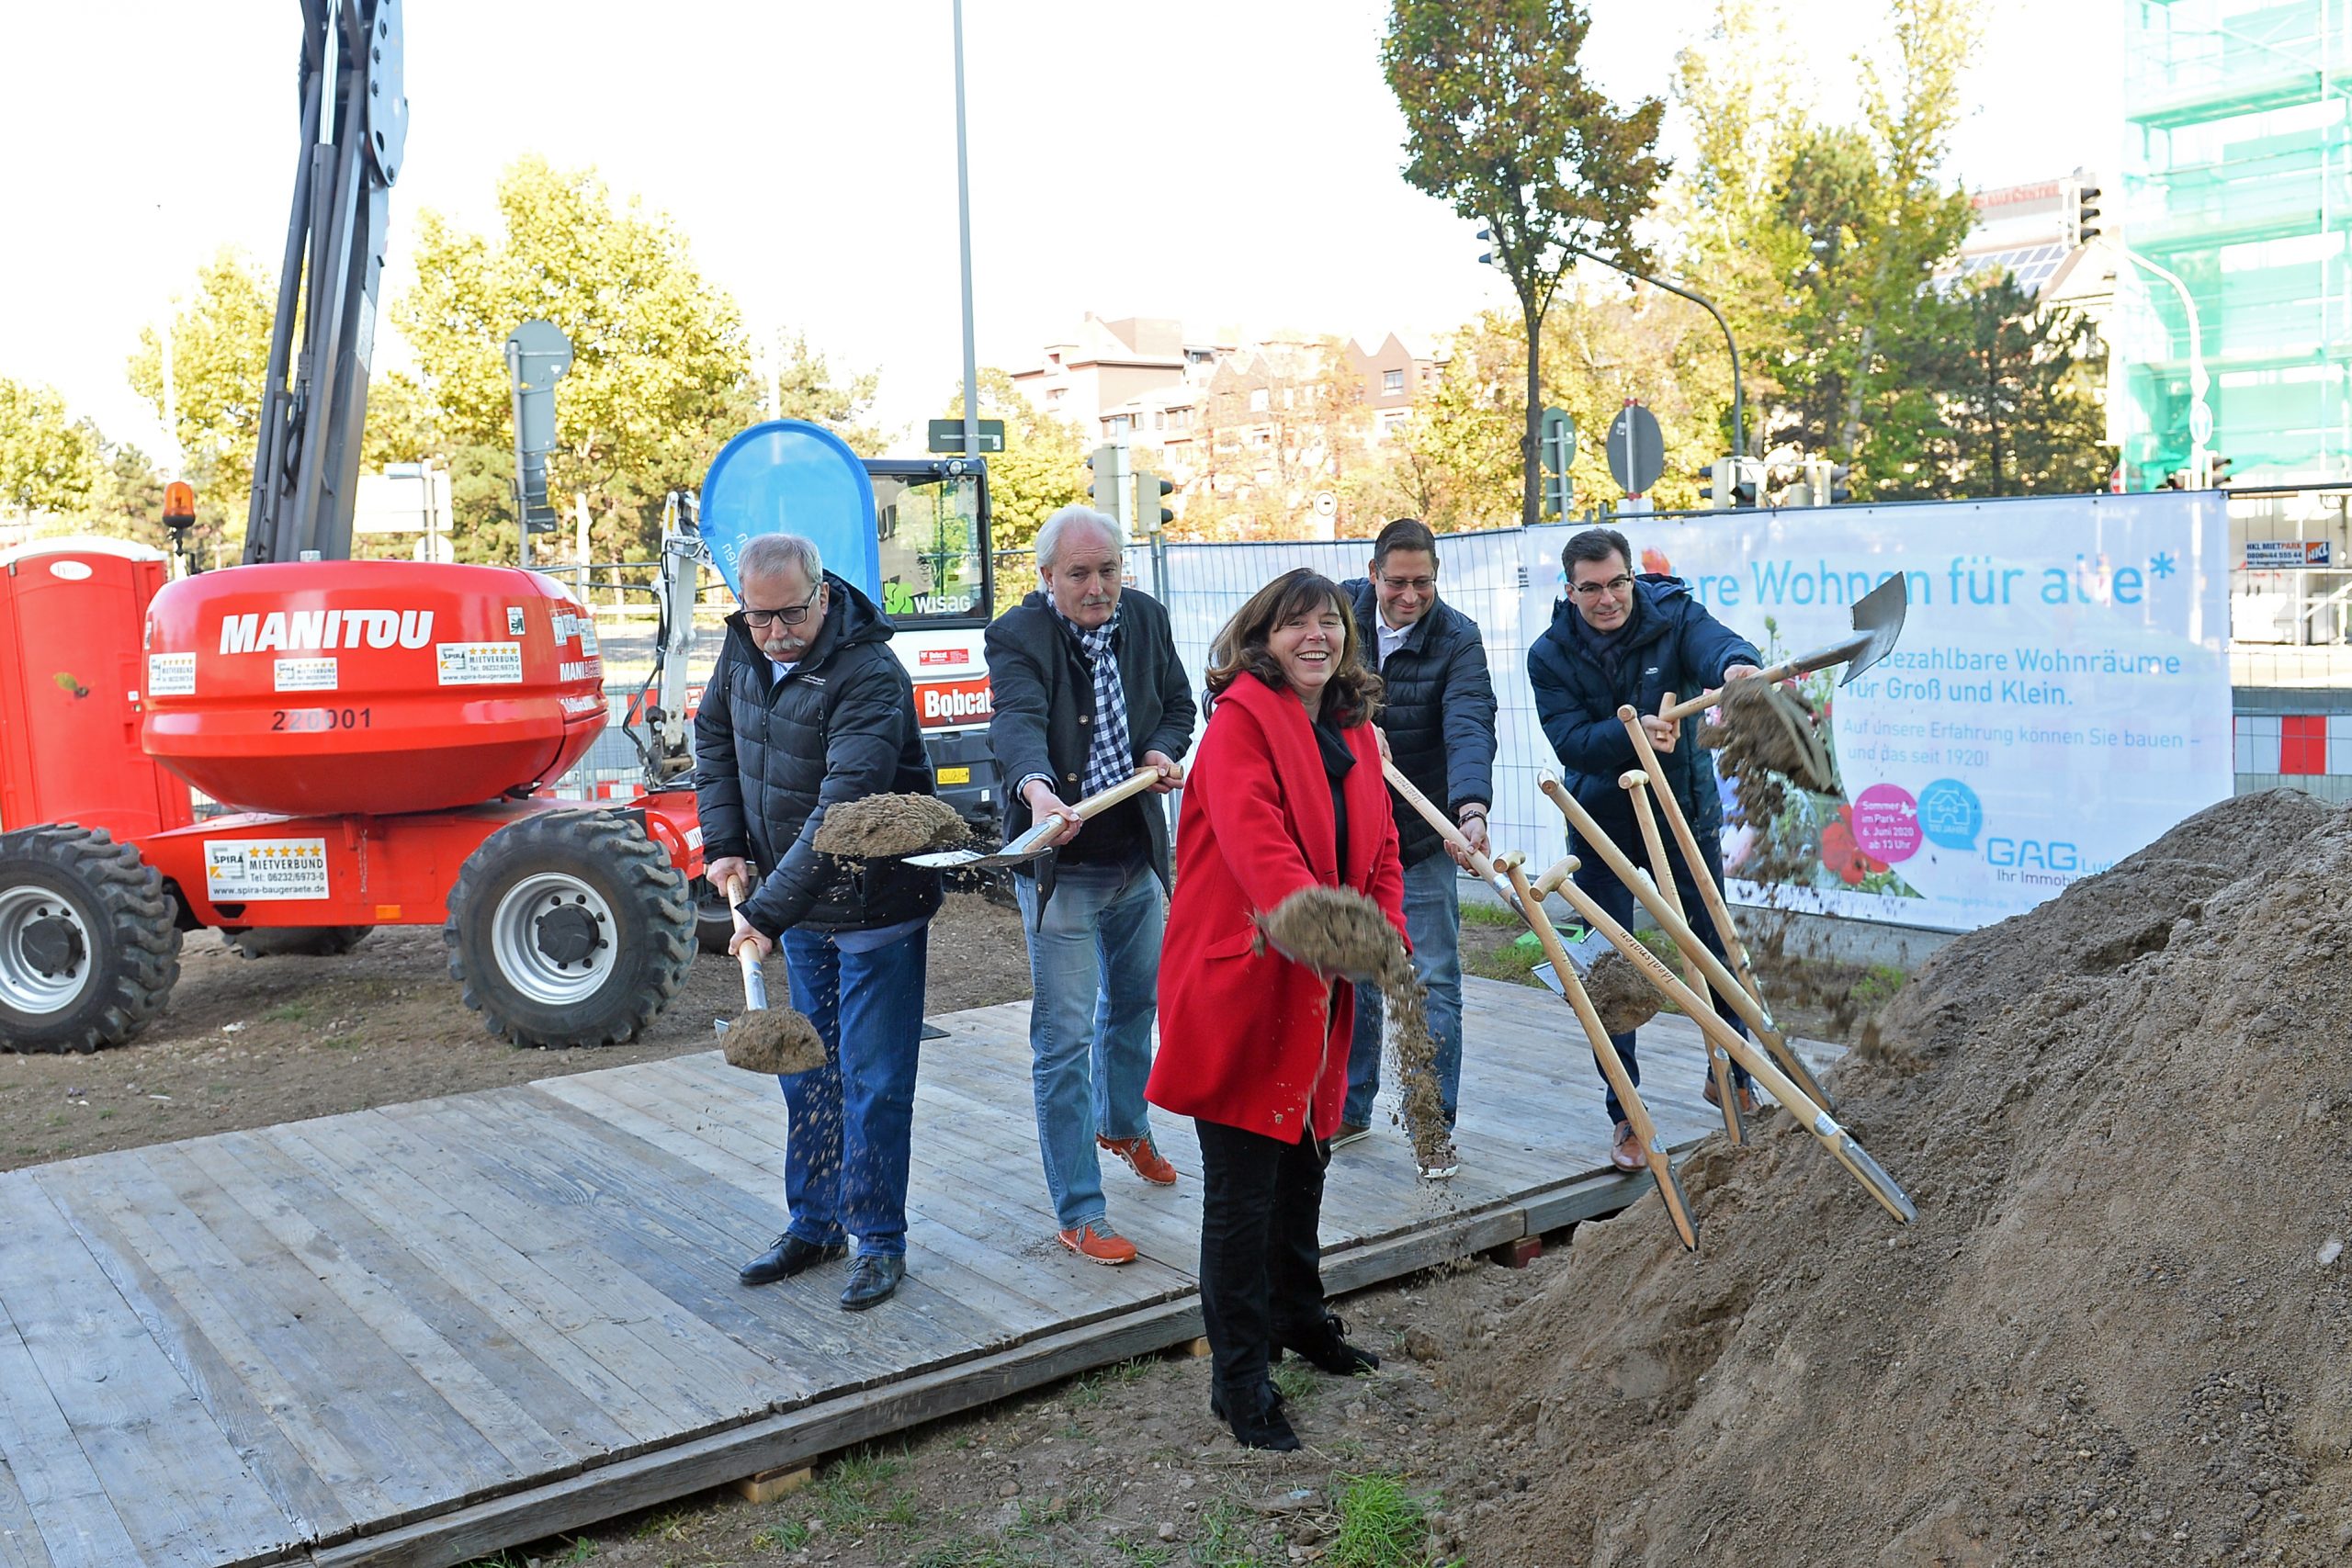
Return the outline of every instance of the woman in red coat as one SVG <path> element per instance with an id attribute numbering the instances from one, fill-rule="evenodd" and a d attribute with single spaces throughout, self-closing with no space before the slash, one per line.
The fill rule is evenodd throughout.
<path id="1" fill-rule="evenodd" d="M 1332 582 L 1302 568 L 1273 581 L 1238 611 L 1212 644 L 1206 681 L 1212 708 L 1180 809 L 1175 886 L 1163 936 L 1159 991 L 1162 1039 L 1146 1092 L 1151 1103 L 1195 1120 L 1204 1170 L 1200 1292 L 1215 1366 L 1212 1406 L 1246 1447 L 1297 1448 L 1267 1372 L 1277 1344 L 1342 1376 L 1377 1365 L 1377 1357 L 1344 1339 L 1344 1325 L 1324 1306 L 1317 1237 L 1325 1165 L 1345 1099 L 1353 987 L 1286 959 L 1261 943 L 1256 919 L 1295 891 L 1317 886 L 1351 887 L 1373 897 L 1403 936 L 1402 882 L 1394 820 L 1374 728 L 1380 682 L 1360 658 L 1352 611 Z"/>

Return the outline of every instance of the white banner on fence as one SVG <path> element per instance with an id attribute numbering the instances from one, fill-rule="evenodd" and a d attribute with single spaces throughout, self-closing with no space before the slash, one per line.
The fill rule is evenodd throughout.
<path id="1" fill-rule="evenodd" d="M 1849 636 L 1852 602 L 1896 572 L 1906 575 L 1911 602 L 1898 649 L 1849 686 L 1832 686 L 1841 671 L 1815 677 L 1808 690 L 1830 706 L 1843 797 L 1798 795 L 1777 825 L 1783 844 L 1807 852 L 1808 881 L 1764 889 L 1737 878 L 1755 825 L 1727 832 L 1724 850 L 1736 897 L 1911 925 L 1966 931 L 2025 910 L 2133 852 L 2233 789 L 2225 513 L 2217 500 L 2189 492 L 1875 508 L 1851 507 L 1733 513 L 1695 519 L 1627 519 L 1637 568 L 1682 577 L 1708 608 L 1776 660 Z M 1522 535 L 1527 580 L 1520 634 L 1530 640 L 1549 625 L 1561 591 L 1560 546 L 1574 528 L 1555 525 Z"/>

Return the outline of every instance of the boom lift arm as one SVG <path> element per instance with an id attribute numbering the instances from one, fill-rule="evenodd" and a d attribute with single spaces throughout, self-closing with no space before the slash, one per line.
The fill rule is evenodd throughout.
<path id="1" fill-rule="evenodd" d="M 403 157 L 408 105 L 403 93 L 401 0 L 300 0 L 304 30 L 300 73 L 300 144 L 271 340 L 243 559 L 250 563 L 348 558 L 391 185 Z M 300 344 L 295 344 L 297 313 L 301 317 Z"/>

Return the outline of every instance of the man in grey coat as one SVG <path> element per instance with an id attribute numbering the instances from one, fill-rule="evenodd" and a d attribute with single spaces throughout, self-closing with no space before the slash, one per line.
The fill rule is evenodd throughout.
<path id="1" fill-rule="evenodd" d="M 1055 854 L 1014 874 L 1031 956 L 1033 1077 L 1040 1149 L 1062 1247 L 1104 1265 L 1131 1261 L 1136 1248 L 1109 1223 L 1097 1149 L 1116 1155 L 1148 1183 L 1171 1187 L 1178 1174 L 1153 1145 L 1143 1092 L 1148 1072 L 1165 897 L 1172 883 L 1167 817 L 1159 796 L 1178 784 L 1196 714 L 1165 609 L 1147 595 L 1123 587 L 1121 537 L 1114 520 L 1078 504 L 1050 516 L 1035 540 L 1041 589 L 991 623 L 984 638 L 992 690 L 991 748 L 1004 782 L 1007 839 L 1056 817 Z M 1147 768 L 1159 775 L 1150 789 L 1081 822 L 1072 806 Z"/>
<path id="2" fill-rule="evenodd" d="M 1486 853 L 1498 709 L 1480 630 L 1475 621 L 1438 596 L 1439 558 L 1433 532 L 1416 519 L 1391 522 L 1375 539 L 1368 576 L 1340 585 L 1352 598 L 1363 656 L 1381 674 L 1385 688 L 1379 721 L 1395 766 L 1425 795 L 1453 818 L 1473 848 Z M 1418 812 L 1399 799 L 1393 802 L 1404 872 L 1406 920 L 1417 977 L 1428 992 L 1427 1013 L 1442 1113 L 1449 1132 L 1456 1121 L 1462 1051 L 1458 890 L 1454 852 Z M 1379 1083 L 1384 1016 L 1377 987 L 1358 987 L 1347 1100 L 1335 1145 L 1366 1135 Z M 1422 1178 L 1438 1181 L 1459 1172 L 1451 1139 L 1419 1168 Z"/>

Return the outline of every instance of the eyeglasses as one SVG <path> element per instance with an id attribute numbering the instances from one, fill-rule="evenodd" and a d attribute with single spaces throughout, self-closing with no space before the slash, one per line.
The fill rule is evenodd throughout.
<path id="1" fill-rule="evenodd" d="M 772 610 L 743 609 L 740 613 L 744 624 L 752 629 L 763 629 L 773 623 L 780 622 L 786 626 L 800 625 L 807 618 L 816 599 L 824 587 L 821 581 L 800 604 Z"/>
<path id="2" fill-rule="evenodd" d="M 1570 591 L 1579 597 L 1589 598 L 1604 594 L 1614 596 L 1622 594 L 1633 585 L 1634 580 L 1631 576 L 1622 574 L 1602 581 L 1585 581 L 1573 584 Z"/>
<path id="3" fill-rule="evenodd" d="M 1395 592 L 1413 592 L 1426 594 L 1434 591 L 1437 585 L 1437 580 L 1433 575 L 1411 578 L 1398 578 L 1383 575 L 1380 580 L 1384 586 Z"/>

